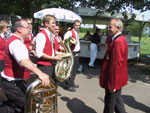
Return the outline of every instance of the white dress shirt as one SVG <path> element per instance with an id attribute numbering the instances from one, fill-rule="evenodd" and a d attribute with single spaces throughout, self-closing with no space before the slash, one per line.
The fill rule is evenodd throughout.
<path id="1" fill-rule="evenodd" d="M 74 52 L 76 52 L 80 51 L 80 41 L 78 40 L 80 40 L 78 32 L 73 29 L 75 33 L 77 40 L 76 39 L 77 43 L 74 49 Z M 64 40 L 70 38 L 68 37 L 72 37 L 72 32 L 70 30 L 66 32 L 64 36 Z"/>
<path id="2" fill-rule="evenodd" d="M 112 37 L 112 41 L 119 35 L 122 33 L 120 32 L 116 34 Z"/>

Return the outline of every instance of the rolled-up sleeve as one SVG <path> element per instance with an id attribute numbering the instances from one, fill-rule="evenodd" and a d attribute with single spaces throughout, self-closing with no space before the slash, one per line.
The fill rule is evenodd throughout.
<path id="1" fill-rule="evenodd" d="M 64 36 L 64 40 L 70 38 L 68 37 L 72 37 L 72 32 L 71 31 L 67 31 Z"/>
<path id="2" fill-rule="evenodd" d="M 29 53 L 26 47 L 23 42 L 19 40 L 16 40 L 12 42 L 9 46 L 9 50 L 11 54 L 15 59 L 18 63 L 20 66 L 20 61 L 25 59 L 29 59 Z"/>
<path id="3" fill-rule="evenodd" d="M 46 39 L 43 33 L 39 33 L 36 37 L 36 55 L 39 59 L 43 54 L 43 51 L 45 46 L 46 40 Z"/>

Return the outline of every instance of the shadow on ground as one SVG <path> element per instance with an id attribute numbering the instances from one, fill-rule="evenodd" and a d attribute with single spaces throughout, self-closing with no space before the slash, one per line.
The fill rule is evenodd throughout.
<path id="1" fill-rule="evenodd" d="M 150 83 L 150 59 L 149 59 L 145 57 L 141 57 L 140 60 L 140 61 L 135 60 L 137 59 L 128 60 L 128 79 L 129 81 L 134 83 L 138 80 L 139 81 L 141 81 L 145 83 Z M 94 77 L 99 77 L 100 73 L 100 69 L 102 61 L 103 60 L 97 59 L 96 59 L 95 63 L 95 67 L 93 68 L 89 68 L 88 65 L 90 59 L 88 58 L 80 58 L 80 64 L 81 64 L 83 68 L 82 73 L 90 79 Z"/>
<path id="2" fill-rule="evenodd" d="M 146 113 L 150 113 L 150 108 L 147 106 L 137 101 L 136 101 L 134 97 L 129 95 L 122 95 L 122 97 L 124 101 L 125 104 L 135 109 L 137 109 L 141 111 Z"/>
<path id="3" fill-rule="evenodd" d="M 86 77 L 90 79 L 94 77 L 99 77 L 100 73 L 100 70 L 101 60 L 97 59 L 96 60 L 94 65 L 96 66 L 94 68 L 90 68 L 88 65 L 88 64 L 90 60 L 89 58 L 80 58 L 80 64 L 82 65 L 83 69 L 82 73 L 86 76 L 88 76 Z"/>
<path id="4" fill-rule="evenodd" d="M 139 81 L 141 81 L 145 83 L 150 83 L 150 59 L 144 58 L 146 57 L 142 57 L 141 56 L 140 61 L 137 62 L 136 60 L 129 60 L 128 63 L 128 73 L 129 77 L 128 80 L 134 83 L 138 80 Z"/>
<path id="5" fill-rule="evenodd" d="M 88 106 L 82 101 L 79 99 L 75 98 L 71 99 L 67 97 L 61 97 L 62 100 L 67 102 L 67 104 L 66 104 L 68 108 L 71 112 L 72 113 L 97 113 L 95 110 Z"/>

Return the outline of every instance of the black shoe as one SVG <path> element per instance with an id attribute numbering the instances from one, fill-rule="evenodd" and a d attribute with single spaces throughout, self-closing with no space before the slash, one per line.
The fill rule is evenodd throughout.
<path id="1" fill-rule="evenodd" d="M 57 91 L 57 96 L 61 96 L 62 95 L 58 92 Z"/>
<path id="2" fill-rule="evenodd" d="M 94 68 L 94 66 L 90 66 L 88 65 L 89 68 Z"/>
<path id="3" fill-rule="evenodd" d="M 73 84 L 72 87 L 77 88 L 79 88 L 79 85 Z"/>
<path id="4" fill-rule="evenodd" d="M 72 87 L 65 87 L 65 89 L 69 91 L 74 92 L 76 91 L 76 89 Z"/>

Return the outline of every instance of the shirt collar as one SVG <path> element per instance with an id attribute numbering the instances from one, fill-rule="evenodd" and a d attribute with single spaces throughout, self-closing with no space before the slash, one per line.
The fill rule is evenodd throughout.
<path id="1" fill-rule="evenodd" d="M 76 31 L 73 27 L 74 32 L 77 33 L 79 32 L 77 31 Z"/>
<path id="2" fill-rule="evenodd" d="M 44 29 L 48 36 L 52 35 L 51 34 L 51 33 L 48 29 L 44 28 Z"/>
<path id="3" fill-rule="evenodd" d="M 112 37 L 112 41 L 114 41 L 114 40 L 117 36 L 121 34 L 121 32 L 120 32 L 116 34 Z"/>
<path id="4" fill-rule="evenodd" d="M 14 33 L 11 35 L 13 35 L 21 39 L 21 40 L 24 44 L 24 41 L 21 37 Z"/>
<path id="5" fill-rule="evenodd" d="M 5 37 L 3 33 L 0 34 L 3 39 Z"/>

